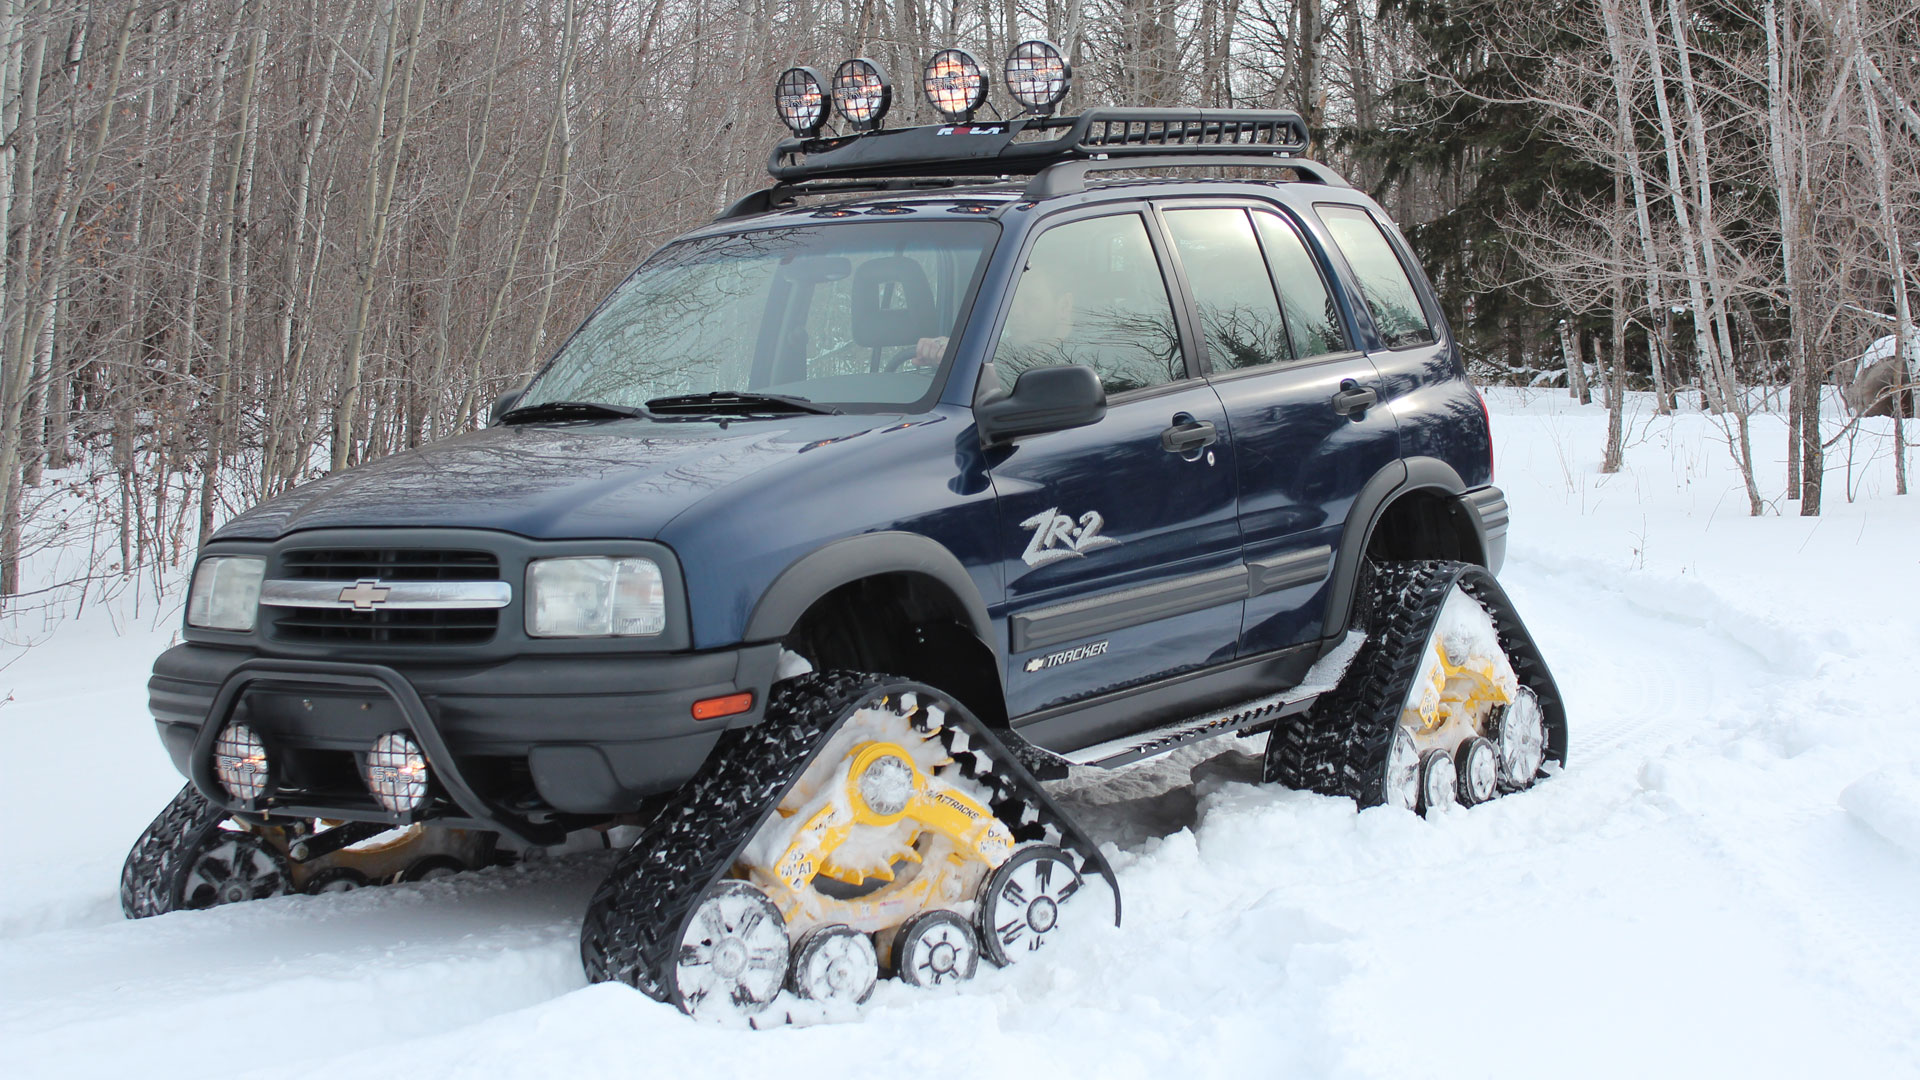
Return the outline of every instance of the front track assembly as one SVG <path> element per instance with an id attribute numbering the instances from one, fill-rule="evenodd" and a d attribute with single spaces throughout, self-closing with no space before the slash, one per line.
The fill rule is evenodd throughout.
<path id="1" fill-rule="evenodd" d="M 963 706 L 930 686 L 886 676 L 831 672 L 806 674 L 777 686 L 761 724 L 725 733 L 697 776 L 677 791 L 597 890 L 584 919 L 580 948 L 593 981 L 622 981 L 698 1016 L 752 1016 L 767 1009 L 782 982 L 802 998 L 852 1004 L 864 999 L 882 966 L 914 985 L 939 985 L 970 977 L 980 957 L 1004 964 L 1043 944 L 1086 879 L 1097 874 L 1109 884 L 1118 922 L 1118 889 L 1111 869 L 1093 841 L 1057 808 L 1014 754 Z"/>

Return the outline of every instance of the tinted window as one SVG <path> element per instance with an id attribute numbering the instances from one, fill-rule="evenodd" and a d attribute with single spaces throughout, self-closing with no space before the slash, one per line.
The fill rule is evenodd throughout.
<path id="1" fill-rule="evenodd" d="M 1202 332 L 1212 370 L 1221 371 L 1253 367 L 1291 358 L 1293 353 L 1268 273 L 1246 212 L 1240 208 L 1172 209 L 1165 217 L 1200 314 Z"/>
<path id="2" fill-rule="evenodd" d="M 993 358 L 1004 384 L 1010 389 L 1019 374 L 1033 367 L 1085 363 L 1099 373 L 1108 394 L 1163 384 L 1186 377 L 1168 294 L 1141 217 L 1127 214 L 1078 221 L 1049 229 L 1036 240 L 1021 276 Z"/>
<path id="3" fill-rule="evenodd" d="M 1273 279 L 1278 287 L 1295 356 L 1304 359 L 1349 349 L 1338 311 L 1316 261 L 1291 223 L 1272 213 L 1254 212 L 1253 216 Z"/>
<path id="4" fill-rule="evenodd" d="M 1355 207 L 1322 204 L 1316 208 L 1352 269 L 1385 345 L 1392 349 L 1436 340 L 1434 333 L 1405 270 L 1379 226 L 1366 211 Z"/>

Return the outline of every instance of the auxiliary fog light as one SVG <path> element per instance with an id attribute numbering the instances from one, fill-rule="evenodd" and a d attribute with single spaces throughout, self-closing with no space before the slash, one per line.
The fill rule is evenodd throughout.
<path id="1" fill-rule="evenodd" d="M 989 79 L 976 58 L 965 50 L 955 48 L 943 50 L 935 54 L 926 66 L 923 76 L 923 92 L 934 110 L 950 122 L 963 123 L 968 122 L 987 97 Z"/>
<path id="2" fill-rule="evenodd" d="M 775 105 L 781 119 L 798 137 L 807 138 L 817 135 L 827 119 L 829 112 L 829 101 L 824 81 L 819 72 L 807 67 L 794 67 L 782 72 L 776 81 Z"/>
<path id="3" fill-rule="evenodd" d="M 255 733 L 244 723 L 227 724 L 218 735 L 213 751 L 215 772 L 223 787 L 236 799 L 249 802 L 263 795 L 270 784 L 270 772 L 265 746 Z"/>
<path id="4" fill-rule="evenodd" d="M 1071 80 L 1071 68 L 1057 46 L 1040 38 L 1020 42 L 1007 58 L 1004 71 L 1008 92 L 1030 112 L 1040 116 L 1050 115 L 1056 106 L 1067 94 Z"/>
<path id="5" fill-rule="evenodd" d="M 382 735 L 375 742 L 367 758 L 365 778 L 369 789 L 382 806 L 392 812 L 401 813 L 412 811 L 424 805 L 428 791 L 428 768 L 424 754 L 409 735 L 396 731 Z"/>
<path id="6" fill-rule="evenodd" d="M 842 63 L 836 71 L 833 81 L 832 94 L 835 107 L 846 121 L 858 131 L 877 130 L 891 103 L 891 85 L 877 63 L 865 58 L 853 58 Z"/>

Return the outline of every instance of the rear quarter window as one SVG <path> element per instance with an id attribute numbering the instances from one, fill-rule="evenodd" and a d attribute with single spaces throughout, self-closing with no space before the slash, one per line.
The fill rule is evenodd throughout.
<path id="1" fill-rule="evenodd" d="M 1437 337 L 1407 270 L 1376 220 L 1362 208 L 1335 204 L 1317 204 L 1316 209 L 1357 278 L 1359 286 L 1385 347 L 1393 349 L 1434 342 Z"/>

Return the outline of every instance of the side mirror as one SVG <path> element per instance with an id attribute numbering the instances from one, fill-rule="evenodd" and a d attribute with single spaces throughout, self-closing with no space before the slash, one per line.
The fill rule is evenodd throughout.
<path id="1" fill-rule="evenodd" d="M 502 415 L 513 408 L 523 394 L 526 388 L 522 386 L 502 392 L 496 399 L 491 409 L 488 422 L 490 426 L 498 423 Z"/>
<path id="2" fill-rule="evenodd" d="M 1106 411 L 1106 396 L 1098 374 L 1086 365 L 1061 365 L 1029 369 L 1019 376 L 1010 394 L 998 391 L 998 378 L 991 370 L 983 371 L 981 384 L 986 392 L 975 399 L 974 414 L 984 448 L 1007 444 L 1024 437 L 1086 426 L 1103 419 Z"/>

